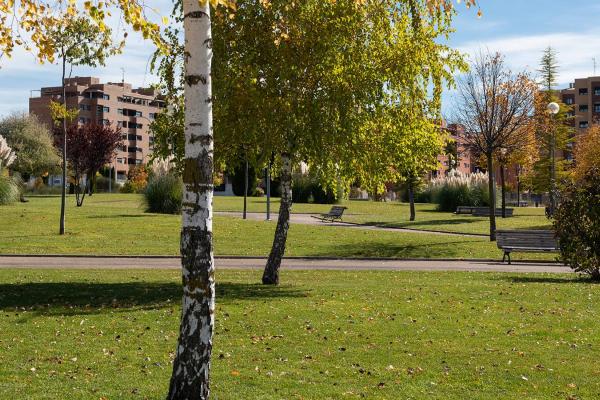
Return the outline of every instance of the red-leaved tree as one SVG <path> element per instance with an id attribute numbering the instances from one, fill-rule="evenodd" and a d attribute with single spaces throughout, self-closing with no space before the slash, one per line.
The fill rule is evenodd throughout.
<path id="1" fill-rule="evenodd" d="M 74 177 L 76 200 L 77 207 L 82 207 L 86 192 L 91 192 L 91 189 L 95 175 L 104 165 L 110 163 L 118 146 L 122 143 L 120 128 L 114 128 L 109 125 L 85 124 L 86 125 L 72 126 L 67 129 L 67 158 Z M 87 175 L 86 186 L 82 188 L 83 177 Z"/>

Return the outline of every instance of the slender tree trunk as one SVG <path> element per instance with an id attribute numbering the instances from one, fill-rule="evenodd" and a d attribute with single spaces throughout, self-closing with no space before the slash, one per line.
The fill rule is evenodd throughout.
<path id="1" fill-rule="evenodd" d="M 210 3 L 193 0 L 183 0 L 186 59 L 185 57 L 185 162 L 183 174 L 184 189 L 182 207 L 182 220 L 181 243 L 183 294 L 180 331 L 167 400 L 182 400 L 186 399 L 205 400 L 210 396 L 210 373 L 215 305 L 215 288 L 212 228 L 213 170 L 213 147 L 211 65 L 212 56 Z"/>
<path id="2" fill-rule="evenodd" d="M 243 211 L 243 219 L 247 219 L 247 204 L 248 184 L 248 160 L 246 155 L 245 160 L 244 181 L 244 190 Z"/>
<path id="3" fill-rule="evenodd" d="M 495 212 L 496 206 L 495 183 L 493 165 L 493 155 L 490 153 L 486 155 L 487 157 L 487 164 L 489 180 L 489 187 L 488 185 L 490 199 L 490 203 L 489 207 L 490 213 L 489 217 L 490 227 L 490 241 L 496 241 L 496 223 Z"/>
<path id="4" fill-rule="evenodd" d="M 410 221 L 415 221 L 416 215 L 415 208 L 413 183 L 411 179 L 408 183 L 408 195 L 409 199 L 410 215 Z"/>
<path id="5" fill-rule="evenodd" d="M 517 207 L 521 207 L 521 202 L 520 200 L 521 196 L 521 192 L 520 174 L 520 168 L 518 165 L 516 170 L 517 186 Z"/>
<path id="6" fill-rule="evenodd" d="M 292 173 L 291 158 L 289 153 L 282 153 L 281 188 L 281 198 L 278 219 L 273 244 L 263 275 L 262 280 L 263 284 L 272 284 L 277 285 L 279 282 L 279 271 L 285 251 L 287 236 L 289 225 L 292 202 Z"/>
<path id="7" fill-rule="evenodd" d="M 66 137 L 67 131 L 67 125 L 66 116 L 63 116 L 62 121 L 63 140 L 62 145 L 62 179 L 61 202 L 60 221 L 59 234 L 61 235 L 65 234 L 65 219 L 66 197 L 66 188 L 67 166 L 67 141 Z M 66 71 L 66 61 L 63 54 L 62 63 L 62 89 L 63 105 L 66 109 L 67 105 L 66 100 L 65 75 Z"/>
<path id="8" fill-rule="evenodd" d="M 502 218 L 506 218 L 506 196 L 505 175 L 505 167 L 502 163 L 500 166 L 501 192 L 501 202 L 502 214 Z"/>

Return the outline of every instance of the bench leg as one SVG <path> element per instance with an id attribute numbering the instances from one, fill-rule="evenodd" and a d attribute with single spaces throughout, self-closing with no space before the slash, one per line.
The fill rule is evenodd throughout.
<path id="1" fill-rule="evenodd" d="M 507 253 L 508 259 L 508 264 L 511 265 L 511 261 L 510 252 Z"/>
<path id="2" fill-rule="evenodd" d="M 506 251 L 503 253 L 503 257 L 502 262 L 504 264 L 506 257 L 507 254 Z"/>

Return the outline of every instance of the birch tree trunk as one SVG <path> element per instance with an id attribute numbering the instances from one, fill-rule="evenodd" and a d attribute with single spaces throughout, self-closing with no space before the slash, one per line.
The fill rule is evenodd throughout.
<path id="1" fill-rule="evenodd" d="M 209 398 L 209 377 L 214 325 L 215 297 L 214 265 L 212 241 L 213 154 L 211 71 L 212 48 L 211 33 L 210 6 L 208 1 L 183 0 L 186 59 L 185 57 L 185 162 L 183 175 L 184 189 L 183 195 L 181 245 L 183 293 L 180 331 L 167 400 L 199 399 L 204 400 Z"/>
<path id="2" fill-rule="evenodd" d="M 281 198 L 278 219 L 273 244 L 263 275 L 262 280 L 263 284 L 272 284 L 277 285 L 279 282 L 279 271 L 285 251 L 287 236 L 288 232 L 292 202 L 292 171 L 291 158 L 289 153 L 282 153 L 281 188 Z"/>
<path id="3" fill-rule="evenodd" d="M 488 185 L 490 200 L 489 210 L 490 210 L 489 220 L 490 224 L 490 241 L 496 241 L 496 228 L 495 207 L 496 209 L 495 183 L 493 165 L 493 158 L 492 154 L 487 154 L 487 162 L 489 182 Z"/>

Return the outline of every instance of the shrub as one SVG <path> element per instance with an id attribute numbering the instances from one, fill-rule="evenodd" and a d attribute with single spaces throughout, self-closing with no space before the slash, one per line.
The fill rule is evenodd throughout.
<path id="1" fill-rule="evenodd" d="M 142 165 L 136 165 L 129 170 L 128 175 L 128 179 L 126 183 L 121 187 L 120 192 L 125 193 L 143 193 L 148 183 L 148 170 L 146 166 Z"/>
<path id="2" fill-rule="evenodd" d="M 0 205 L 10 204 L 19 200 L 20 192 L 20 183 L 11 177 L 6 175 L 0 174 Z"/>
<path id="3" fill-rule="evenodd" d="M 488 178 L 487 174 L 481 173 L 475 173 L 466 175 L 456 171 L 451 171 L 448 176 L 433 179 L 429 184 L 427 190 L 429 192 L 432 202 L 436 203 L 438 211 L 454 212 L 458 206 L 486 206 L 490 204 L 490 200 L 488 186 Z"/>
<path id="4" fill-rule="evenodd" d="M 313 202 L 317 204 L 334 204 L 336 201 L 336 195 L 333 189 L 329 188 L 330 187 L 324 188 L 320 185 L 316 183 L 313 183 L 312 187 L 312 191 Z"/>
<path id="5" fill-rule="evenodd" d="M 302 175 L 298 175 L 293 177 L 292 186 L 292 203 L 309 203 L 311 199 L 312 185 L 311 179 L 307 176 Z"/>
<path id="6" fill-rule="evenodd" d="M 574 183 L 568 184 L 561 194 L 560 202 L 554 214 L 554 227 L 560 247 L 561 260 L 577 272 L 588 274 L 594 280 L 600 280 L 600 168 L 595 167 L 588 170 L 586 174 Z"/>
<path id="7" fill-rule="evenodd" d="M 169 214 L 176 214 L 181 212 L 181 208 L 183 193 L 183 184 L 181 179 L 173 174 L 169 174 L 153 176 L 149 182 L 144 192 L 144 199 L 146 206 L 146 212 Z"/>
<path id="8" fill-rule="evenodd" d="M 111 180 L 107 177 L 101 175 L 96 177 L 94 192 L 108 192 L 109 190 L 109 183 Z M 116 191 L 118 189 L 118 185 L 116 183 L 114 179 L 113 178 L 111 184 L 110 182 L 110 187 L 112 191 Z"/>
<path id="9" fill-rule="evenodd" d="M 235 195 L 238 196 L 244 196 L 245 176 L 245 165 L 243 164 L 234 169 L 234 173 L 231 177 L 232 188 Z M 250 197 L 256 188 L 258 180 L 256 170 L 253 166 L 249 165 L 248 172 L 248 188 L 247 195 Z"/>

